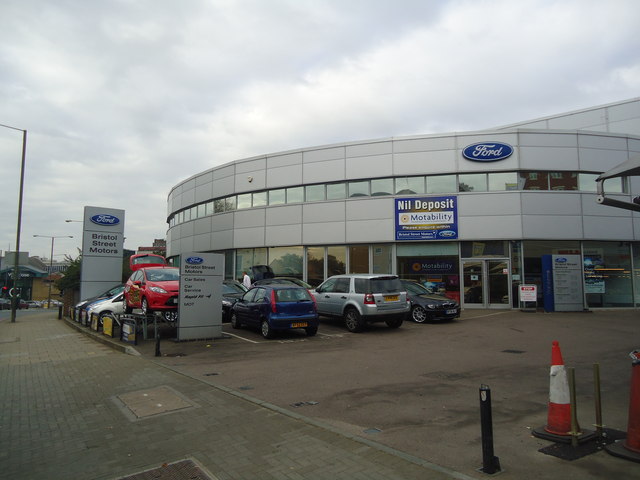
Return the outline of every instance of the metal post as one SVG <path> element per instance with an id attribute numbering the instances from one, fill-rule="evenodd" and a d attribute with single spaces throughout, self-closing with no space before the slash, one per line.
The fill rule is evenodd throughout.
<path id="1" fill-rule="evenodd" d="M 486 385 L 481 385 L 479 392 L 480 397 L 481 424 L 483 459 L 483 467 L 479 470 L 488 474 L 493 474 L 501 470 L 499 460 L 499 458 L 494 455 L 492 423 L 491 400 L 491 389 Z"/>
<path id="2" fill-rule="evenodd" d="M 571 367 L 567 369 L 568 371 L 568 376 L 570 392 L 571 421 L 571 444 L 574 448 L 578 446 L 578 438 L 580 434 L 580 428 L 578 424 L 577 417 L 577 406 L 576 397 L 575 374 L 575 369 Z"/>
<path id="3" fill-rule="evenodd" d="M 155 354 L 156 358 L 161 356 L 160 345 L 160 332 L 157 325 L 156 317 L 154 315 L 154 322 L 155 338 L 156 342 L 155 349 Z"/>
<path id="4" fill-rule="evenodd" d="M 593 364 L 594 385 L 595 405 L 595 411 L 596 421 L 595 425 L 598 438 L 603 438 L 602 406 L 601 401 L 601 394 L 600 371 L 599 364 Z"/>

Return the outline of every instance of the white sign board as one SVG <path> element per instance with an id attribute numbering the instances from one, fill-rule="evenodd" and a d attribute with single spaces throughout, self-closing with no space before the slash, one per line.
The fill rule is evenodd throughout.
<path id="1" fill-rule="evenodd" d="M 584 307 L 584 298 L 582 286 L 583 282 L 583 267 L 580 255 L 552 255 L 553 275 L 553 287 L 555 311 L 582 311 Z"/>
<path id="2" fill-rule="evenodd" d="M 520 302 L 537 302 L 537 285 L 527 285 L 521 284 L 519 287 L 519 296 Z"/>
<path id="3" fill-rule="evenodd" d="M 181 257 L 180 270 L 180 286 L 178 336 L 178 341 L 199 339 L 222 338 L 222 284 L 224 272 L 224 255 L 209 253 L 182 253 Z"/>
<path id="4" fill-rule="evenodd" d="M 84 206 L 81 283 L 80 295 L 82 300 L 100 294 L 113 287 L 122 283 L 122 272 L 124 252 L 123 246 L 124 242 L 124 229 L 125 211 L 101 207 Z"/>

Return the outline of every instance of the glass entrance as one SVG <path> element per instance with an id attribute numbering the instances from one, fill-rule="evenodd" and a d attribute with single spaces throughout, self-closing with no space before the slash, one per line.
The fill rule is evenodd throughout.
<path id="1" fill-rule="evenodd" d="M 463 301 L 465 307 L 472 308 L 510 308 L 509 269 L 509 259 L 491 259 L 481 260 L 475 259 L 473 260 L 463 260 L 463 288 L 464 294 Z"/>

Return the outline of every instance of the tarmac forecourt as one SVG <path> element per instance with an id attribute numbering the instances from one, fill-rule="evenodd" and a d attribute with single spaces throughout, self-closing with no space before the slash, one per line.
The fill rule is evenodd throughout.
<path id="1" fill-rule="evenodd" d="M 180 408 L 134 421 L 135 426 L 200 413 L 201 420 L 194 430 L 208 430 L 208 439 L 217 445 L 216 453 L 186 454 L 162 458 L 160 464 L 191 456 L 215 478 L 291 478 L 268 473 L 257 437 L 241 435 L 235 429 L 246 433 L 247 426 L 211 413 L 202 422 L 203 408 L 197 397 L 166 380 L 175 378 L 226 402 L 225 413 L 249 404 L 275 422 L 298 425 L 360 445 L 349 452 L 350 461 L 355 461 L 353 452 L 385 454 L 394 467 L 391 471 L 376 467 L 361 478 L 484 478 L 488 475 L 479 471 L 482 461 L 478 388 L 486 384 L 492 389 L 495 454 L 500 458 L 501 478 L 525 479 L 538 477 L 567 479 L 640 478 L 640 465 L 598 451 L 570 460 L 543 450 L 555 444 L 533 437 L 530 432 L 546 422 L 552 340 L 559 340 L 566 364 L 576 370 L 579 424 L 589 428 L 593 423 L 593 362 L 601 368 L 604 423 L 613 430 L 626 431 L 631 366 L 627 354 L 635 348 L 638 312 L 631 310 L 565 314 L 525 313 L 517 311 L 466 310 L 456 322 L 420 325 L 408 321 L 398 330 L 375 326 L 361 334 L 350 334 L 339 323 L 324 319 L 316 338 L 290 333 L 265 342 L 256 331 L 225 328 L 225 339 L 185 342 L 176 342 L 163 337 L 160 343 L 161 356 L 156 356 L 156 343 L 150 339 L 132 347 L 140 356 L 123 355 L 113 348 L 109 357 L 108 384 L 122 368 L 130 376 L 102 394 L 107 398 L 143 390 L 150 396 L 167 398 Z M 249 461 L 259 476 L 224 476 L 223 462 Z M 329 474 L 326 465 L 302 474 L 298 467 L 288 473 L 293 478 L 359 478 Z M 328 446 L 320 443 L 303 455 L 309 462 L 323 462 L 316 456 Z M 107 405 L 118 412 L 108 417 L 120 421 L 124 407 L 121 397 Z M 80 331 L 90 335 L 96 350 L 105 348 L 95 340 L 101 335 L 76 324 Z M 163 430 L 157 439 L 147 439 L 146 445 L 171 443 Z M 220 448 L 218 422 L 225 423 L 224 446 Z M 65 327 L 63 340 L 73 331 L 63 321 L 45 321 Z M 0 342 L 4 342 L 6 324 L 0 320 Z M 113 359 L 137 366 L 116 368 Z M 154 461 L 143 464 L 138 457 L 134 463 L 150 468 Z M 99 358 L 97 370 L 104 371 L 104 358 Z M 126 452 L 118 458 L 127 464 L 130 458 Z M 122 351 L 117 339 L 106 341 Z M 396 470 L 396 463 L 416 470 Z M 137 470 L 117 465 L 126 474 Z M 99 447 L 104 454 L 116 447 Z M 91 478 L 118 478 L 116 474 Z M 165 384 L 170 390 L 153 391 Z M 125 427 L 124 437 L 132 436 Z"/>

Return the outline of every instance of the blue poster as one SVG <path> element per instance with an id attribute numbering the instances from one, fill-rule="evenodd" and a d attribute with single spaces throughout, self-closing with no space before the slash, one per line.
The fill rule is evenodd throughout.
<path id="1" fill-rule="evenodd" d="M 395 199 L 395 237 L 396 241 L 406 240 L 411 241 L 434 240 L 452 240 L 458 238 L 457 214 L 457 196 L 444 196 L 442 197 L 435 197 Z"/>

